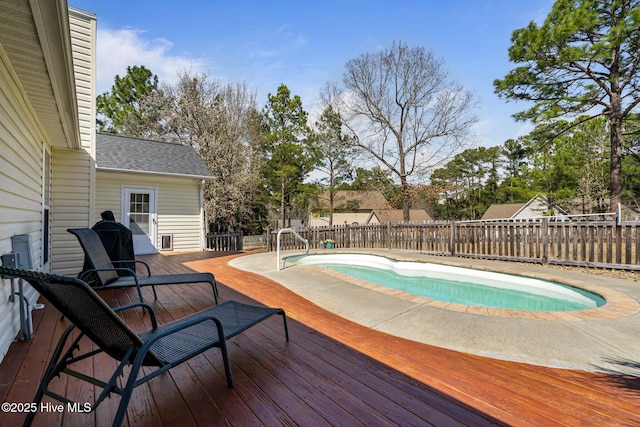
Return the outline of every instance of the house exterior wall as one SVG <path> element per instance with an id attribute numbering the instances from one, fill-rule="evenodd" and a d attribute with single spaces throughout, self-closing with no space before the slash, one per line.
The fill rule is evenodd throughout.
<path id="1" fill-rule="evenodd" d="M 343 213 L 342 212 L 338 213 L 334 213 L 332 220 L 333 226 L 338 226 L 358 224 L 366 224 L 368 219 L 370 215 L 370 212 L 347 212 Z M 309 227 L 316 227 L 329 226 L 328 216 L 321 217 L 311 216 L 309 222 Z"/>
<path id="2" fill-rule="evenodd" d="M 42 269 L 42 256 L 43 156 L 43 150 L 46 139 L 39 123 L 25 95 L 1 44 L 0 47 L 0 228 L 0 255 L 12 252 L 11 236 L 18 234 L 27 234 L 31 236 L 34 267 Z M 17 298 L 14 303 L 8 302 L 11 291 L 10 280 L 0 279 L 0 360 L 4 357 L 9 346 L 19 331 L 19 306 Z M 25 293 L 31 305 L 37 298 L 37 293 L 27 286 Z"/>
<path id="3" fill-rule="evenodd" d="M 173 234 L 173 251 L 195 251 L 203 249 L 203 221 L 200 203 L 200 181 L 196 179 L 170 176 L 114 172 L 110 171 L 96 170 L 96 192 L 95 217 L 100 219 L 100 213 L 106 210 L 112 210 L 117 221 L 121 222 L 122 192 L 123 187 L 150 187 L 156 189 L 158 233 L 158 239 L 155 243 L 156 247 L 160 250 L 160 236 L 164 234 Z"/>
<path id="4" fill-rule="evenodd" d="M 370 218 L 369 217 L 368 224 L 380 224 L 380 220 L 377 215 L 373 214 Z"/>
<path id="5" fill-rule="evenodd" d="M 515 219 L 518 219 L 543 216 L 549 209 L 548 205 L 539 202 L 536 200 L 522 208 L 522 210 L 512 217 Z"/>
<path id="6" fill-rule="evenodd" d="M 54 149 L 52 159 L 52 198 L 51 219 L 52 223 L 51 252 L 51 270 L 56 273 L 65 274 L 77 274 L 82 267 L 84 255 L 75 238 L 65 230 L 69 228 L 87 227 L 94 223 L 95 181 L 95 91 L 94 87 L 95 65 L 95 47 L 96 19 L 95 15 L 74 9 L 70 9 L 69 14 L 74 70 L 75 77 L 81 140 L 81 148 L 77 150 Z"/>
<path id="7" fill-rule="evenodd" d="M 546 216 L 550 209 L 549 204 L 542 201 L 536 198 L 522 208 L 517 214 L 512 217 L 514 219 L 522 219 L 526 218 Z M 554 216 L 564 216 L 564 214 L 554 207 L 552 208 Z"/>

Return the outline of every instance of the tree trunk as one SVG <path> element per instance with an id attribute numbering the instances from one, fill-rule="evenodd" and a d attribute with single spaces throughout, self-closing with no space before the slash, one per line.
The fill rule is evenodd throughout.
<path id="1" fill-rule="evenodd" d="M 333 187 L 331 187 L 329 191 L 329 226 L 333 226 L 333 219 L 334 201 L 335 193 L 333 189 Z"/>
<path id="2" fill-rule="evenodd" d="M 405 222 L 410 222 L 410 207 L 411 201 L 409 184 L 408 184 L 406 176 L 402 176 L 401 179 L 402 202 L 403 210 L 403 218 Z"/>
<path id="3" fill-rule="evenodd" d="M 612 49 L 612 55 L 611 68 L 609 77 L 610 85 L 610 109 L 609 113 L 610 131 L 610 212 L 617 211 L 617 207 L 621 200 L 621 191 L 622 187 L 621 178 L 622 150 L 622 122 L 623 118 L 622 113 L 622 91 L 620 87 L 620 51 L 618 45 Z"/>
<path id="4" fill-rule="evenodd" d="M 617 97 L 617 102 L 613 99 L 611 104 L 612 110 L 610 114 L 610 211 L 616 211 L 619 203 L 621 203 L 621 192 L 622 186 L 621 177 L 622 155 L 622 145 L 623 141 L 622 132 L 622 124 L 620 100 Z"/>

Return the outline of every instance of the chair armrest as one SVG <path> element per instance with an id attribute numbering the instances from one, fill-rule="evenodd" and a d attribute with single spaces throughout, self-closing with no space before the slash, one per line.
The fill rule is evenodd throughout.
<path id="1" fill-rule="evenodd" d="M 206 321 L 211 321 L 215 322 L 218 334 L 218 341 L 217 345 L 221 350 L 226 374 L 228 387 L 233 389 L 233 383 L 231 369 L 222 322 L 218 318 L 211 316 L 198 316 L 189 320 L 168 328 L 157 335 L 148 338 L 137 353 L 133 363 L 133 367 L 141 366 L 144 359 L 151 349 L 152 345 L 157 341 L 162 338 L 187 328 Z M 199 353 L 198 351 L 184 355 L 189 358 Z M 158 369 L 157 374 L 163 371 Z M 170 368 L 172 365 L 166 365 Z M 130 376 L 129 382 L 132 381 Z M 217 344 L 211 344 L 212 346 Z M 155 375 L 153 373 L 149 375 Z"/>
<path id="2" fill-rule="evenodd" d="M 94 273 L 102 271 L 125 271 L 129 272 L 131 276 L 136 277 L 135 273 L 132 269 L 128 268 L 103 268 L 101 269 L 91 269 L 83 271 L 78 277 L 79 279 L 84 281 L 84 277 L 91 273 Z M 137 277 L 135 280 L 137 285 Z"/>
<path id="3" fill-rule="evenodd" d="M 129 305 L 121 306 L 113 308 L 113 312 L 119 312 L 134 308 L 141 307 L 145 310 L 148 310 L 150 313 L 152 325 L 152 328 L 155 329 L 157 328 L 157 321 L 155 313 L 151 306 L 145 303 L 139 302 L 141 303 L 134 303 Z"/>
<path id="4" fill-rule="evenodd" d="M 121 260 L 117 261 L 112 261 L 112 264 L 132 263 L 136 263 L 143 264 L 145 267 L 147 271 L 147 275 L 150 276 L 151 276 L 149 264 L 144 261 L 140 260 Z"/>
<path id="5" fill-rule="evenodd" d="M 185 322 L 175 321 L 181 323 L 173 327 L 168 328 L 161 333 L 150 338 L 144 343 L 150 342 L 154 342 L 163 337 L 170 335 L 179 331 L 203 322 L 210 320 L 214 321 L 217 327 L 218 331 L 219 338 L 221 342 L 225 340 L 224 332 L 223 328 L 222 323 L 217 317 L 213 316 L 198 316 Z M 152 328 L 156 330 L 156 327 Z"/>

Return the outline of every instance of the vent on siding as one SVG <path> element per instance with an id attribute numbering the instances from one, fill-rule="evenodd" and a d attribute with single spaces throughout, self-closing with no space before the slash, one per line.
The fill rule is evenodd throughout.
<path id="1" fill-rule="evenodd" d="M 161 238 L 161 250 L 165 250 L 169 251 L 173 250 L 173 235 L 171 234 L 165 234 L 160 236 Z"/>

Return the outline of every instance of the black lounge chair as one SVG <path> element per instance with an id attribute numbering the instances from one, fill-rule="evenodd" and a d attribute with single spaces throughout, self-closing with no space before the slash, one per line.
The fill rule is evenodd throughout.
<path id="1" fill-rule="evenodd" d="M 155 297 L 157 300 L 156 285 L 165 285 L 199 283 L 207 282 L 211 284 L 216 304 L 218 293 L 216 282 L 212 273 L 192 273 L 160 275 L 152 275 L 148 264 L 140 260 L 133 260 L 111 261 L 98 235 L 94 230 L 87 228 L 67 229 L 67 231 L 76 236 L 85 254 L 85 265 L 92 267 L 80 273 L 79 278 L 88 283 L 96 290 L 121 287 L 136 287 L 141 302 L 145 302 L 140 287 L 151 286 Z M 145 266 L 147 275 L 137 275 L 132 269 L 116 267 L 114 264 L 134 262 Z M 131 275 L 119 276 L 118 272 L 127 271 Z"/>
<path id="2" fill-rule="evenodd" d="M 48 274 L 5 267 L 0 267 L 0 275 L 7 277 L 18 277 L 30 283 L 38 292 L 61 312 L 72 324 L 62 335 L 53 354 L 33 401 L 36 407 L 40 407 L 43 396 L 47 395 L 66 404 L 75 403 L 48 388 L 50 381 L 64 372 L 104 389 L 91 406 L 92 411 L 112 392 L 122 397 L 112 426 L 118 426 L 122 424 L 134 388 L 181 363 L 213 347 L 219 347 L 222 355 L 228 387 L 233 388 L 233 380 L 225 341 L 275 314 L 283 316 L 285 336 L 289 339 L 285 312 L 279 308 L 268 308 L 228 301 L 159 327 L 153 310 L 148 304 L 138 303 L 112 310 L 89 285 L 77 278 Z M 107 382 L 70 368 L 73 364 L 103 352 L 119 361 L 117 367 Z M 152 329 L 137 335 L 115 312 L 142 306 L 150 313 Z M 80 351 L 79 342 L 85 335 L 98 347 L 83 346 L 89 350 L 81 354 L 73 354 Z M 37 413 L 30 412 L 24 424 L 29 426 Z M 76 328 L 81 332 L 73 339 L 71 334 Z M 116 380 L 123 375 L 122 388 Z M 125 366 L 131 364 L 127 378 Z M 145 375 L 138 379 L 139 374 Z"/>

